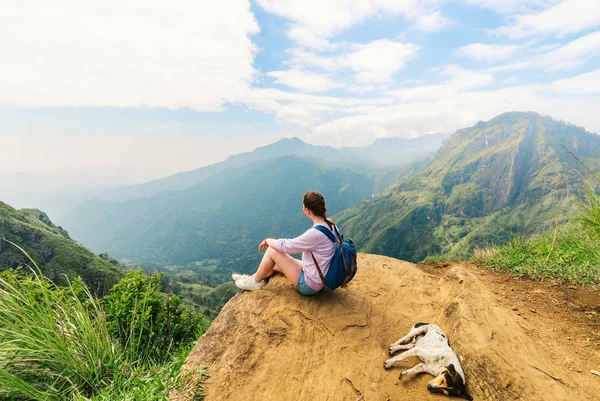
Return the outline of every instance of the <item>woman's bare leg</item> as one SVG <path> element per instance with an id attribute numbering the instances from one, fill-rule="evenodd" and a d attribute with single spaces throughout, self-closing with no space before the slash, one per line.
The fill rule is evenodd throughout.
<path id="1" fill-rule="evenodd" d="M 256 273 L 254 275 L 254 279 L 259 282 L 263 280 L 275 271 L 280 271 L 295 285 L 297 285 L 300 272 L 302 268 L 301 261 L 298 260 L 285 253 L 280 252 L 273 248 L 269 247 L 266 251 Z"/>
<path id="2" fill-rule="evenodd" d="M 283 271 L 278 267 L 280 266 L 275 265 L 272 271 L 270 273 L 269 272 L 265 278 L 268 278 L 272 276 L 277 273 L 283 273 Z"/>

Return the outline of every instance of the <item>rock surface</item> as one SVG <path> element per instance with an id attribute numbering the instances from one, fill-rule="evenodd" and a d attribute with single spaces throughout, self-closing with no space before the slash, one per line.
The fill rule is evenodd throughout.
<path id="1" fill-rule="evenodd" d="M 262 291 L 238 294 L 230 300 L 207 332 L 200 339 L 186 361 L 188 367 L 207 367 L 211 377 L 205 382 L 206 401 L 233 400 L 283 401 L 288 400 L 363 400 L 367 401 L 404 400 L 444 400 L 443 396 L 430 394 L 425 387 L 431 376 L 424 374 L 412 379 L 398 380 L 399 372 L 418 363 L 414 357 L 387 371 L 383 367 L 390 344 L 402 336 L 417 322 L 436 323 L 445 331 L 453 348 L 461 359 L 469 390 L 475 400 L 597 400 L 600 393 L 600 382 L 586 372 L 598 367 L 600 356 L 598 339 L 591 325 L 598 322 L 599 297 L 597 292 L 519 280 L 464 264 L 417 265 L 382 256 L 359 254 L 359 273 L 349 287 L 308 297 L 300 296 L 283 276 L 274 276 Z M 518 314 L 511 308 L 516 305 L 524 313 Z M 527 312 L 534 307 L 537 313 Z"/>

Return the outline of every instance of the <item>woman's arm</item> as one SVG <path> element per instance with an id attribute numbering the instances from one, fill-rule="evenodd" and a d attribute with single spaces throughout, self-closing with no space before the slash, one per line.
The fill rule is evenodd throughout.
<path id="1" fill-rule="evenodd" d="M 271 238 L 267 238 L 260 243 L 258 249 L 258 250 L 262 252 L 264 250 L 268 247 L 272 247 L 276 249 L 276 244 L 277 240 Z"/>
<path id="2" fill-rule="evenodd" d="M 269 239 L 265 240 L 269 246 L 271 246 L 277 250 L 284 253 L 293 254 L 314 249 L 315 249 L 317 242 L 317 236 L 319 233 L 315 230 L 311 228 L 301 235 L 293 239 L 277 239 L 279 240 Z"/>
<path id="3" fill-rule="evenodd" d="M 309 229 L 302 235 L 293 239 L 277 239 L 267 238 L 260 243 L 258 247 L 258 251 L 264 251 L 267 247 L 271 247 L 281 252 L 284 252 L 289 254 L 293 254 L 314 249 L 316 246 L 316 230 Z"/>

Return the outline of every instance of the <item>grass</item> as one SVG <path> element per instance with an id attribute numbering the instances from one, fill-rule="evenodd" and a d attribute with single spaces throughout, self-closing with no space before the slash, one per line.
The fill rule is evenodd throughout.
<path id="1" fill-rule="evenodd" d="M 99 300 L 93 296 L 81 280 L 70 282 L 64 287 L 59 287 L 43 277 L 33 261 L 30 275 L 25 275 L 18 271 L 10 270 L 0 273 L 0 400 L 99 400 L 167 400 L 171 390 L 182 386 L 188 379 L 188 374 L 181 374 L 181 367 L 191 347 L 181 348 L 176 354 L 162 362 L 157 362 L 153 359 L 136 357 L 127 347 L 135 347 L 139 351 L 139 345 L 132 341 L 125 346 L 110 334 L 107 327 L 106 315 Z M 202 399 L 201 387 L 192 399 Z M 147 348 L 153 347 L 153 343 L 146 343 Z M 12 244 L 28 256 L 19 246 Z"/>
<path id="2" fill-rule="evenodd" d="M 554 232 L 534 236 L 528 239 L 517 237 L 513 238 L 506 246 L 490 249 L 477 249 L 474 253 L 472 261 L 476 263 L 480 263 L 493 270 L 506 270 L 520 276 L 526 276 L 533 279 L 558 279 L 562 281 L 577 284 L 600 284 L 600 238 L 594 231 L 582 224 L 572 223 L 557 228 Z"/>
<path id="3" fill-rule="evenodd" d="M 166 363 L 160 364 L 147 364 L 134 369 L 126 376 L 115 377 L 113 381 L 98 394 L 92 397 L 89 401 L 112 401 L 117 400 L 122 401 L 165 400 L 169 399 L 169 395 L 177 395 L 177 399 L 189 401 L 199 401 L 203 399 L 204 393 L 203 382 L 209 375 L 207 369 L 184 370 L 183 365 L 191 348 L 180 350 L 176 356 Z"/>
<path id="4" fill-rule="evenodd" d="M 444 263 L 455 262 L 460 261 L 456 258 L 450 256 L 446 254 L 439 254 L 437 255 L 429 255 L 423 259 L 424 260 L 420 263 Z"/>

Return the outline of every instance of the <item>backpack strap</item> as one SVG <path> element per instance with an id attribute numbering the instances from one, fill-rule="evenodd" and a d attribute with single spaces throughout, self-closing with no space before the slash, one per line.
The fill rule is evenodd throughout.
<path id="1" fill-rule="evenodd" d="M 338 227 L 334 225 L 334 229 L 336 232 L 338 236 L 338 238 L 328 229 L 325 227 L 321 225 L 316 225 L 312 228 L 314 228 L 326 235 L 332 242 L 340 243 L 339 236 L 339 232 L 337 228 Z"/>
<path id="2" fill-rule="evenodd" d="M 338 229 L 336 225 L 333 225 L 335 231 L 337 235 L 337 237 L 333 234 L 331 230 L 321 225 L 316 225 L 312 228 L 314 228 L 326 235 L 332 242 L 340 244 L 340 234 Z M 311 255 L 316 268 L 317 268 L 319 275 L 324 285 L 325 285 L 325 279 L 319 265 L 314 256 L 313 252 L 311 250 Z"/>
<path id="3" fill-rule="evenodd" d="M 325 285 L 325 280 L 321 270 L 315 257 L 314 256 L 313 252 L 311 250 L 311 255 L 313 259 L 315 265 L 318 271 L 320 277 L 324 285 Z"/>

